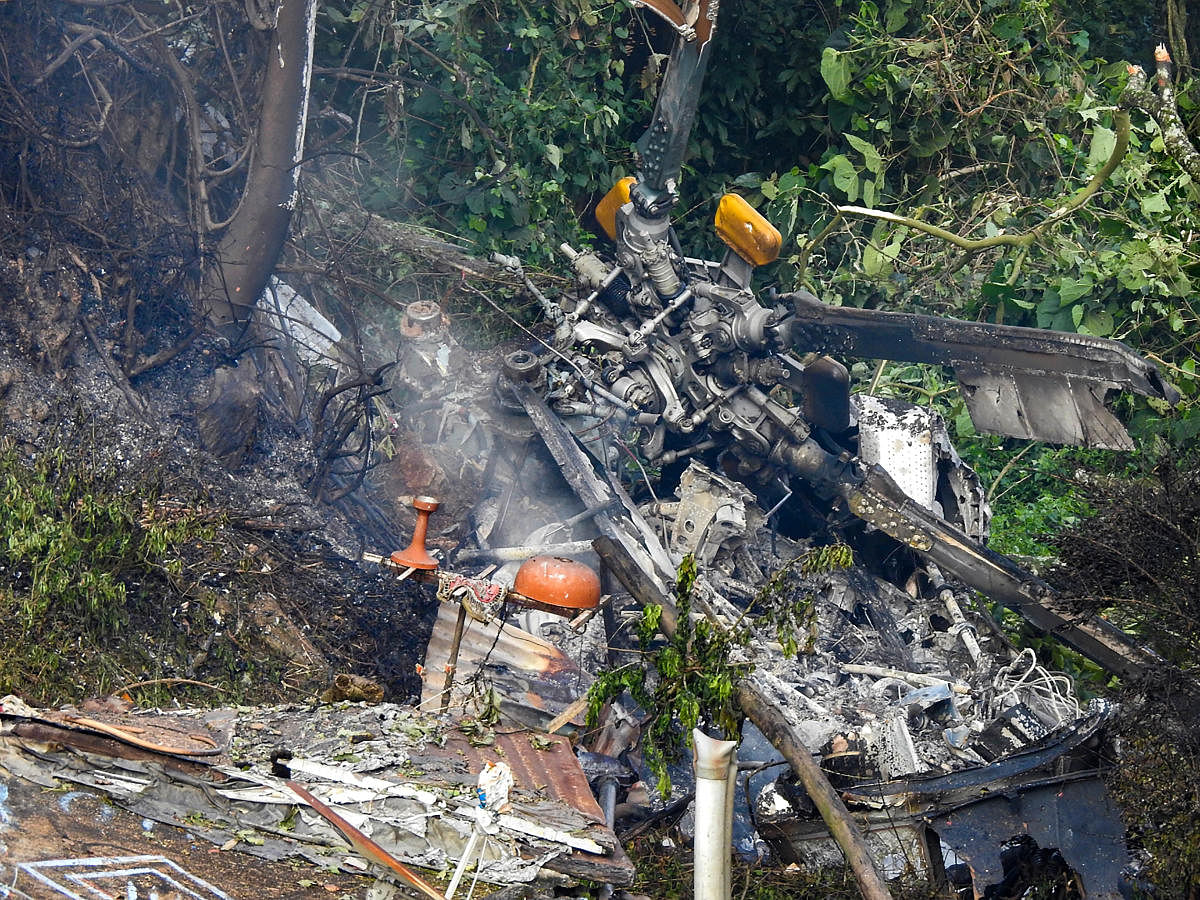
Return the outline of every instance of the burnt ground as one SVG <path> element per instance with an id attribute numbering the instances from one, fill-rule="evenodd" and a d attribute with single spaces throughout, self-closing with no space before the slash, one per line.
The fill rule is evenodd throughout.
<path id="1" fill-rule="evenodd" d="M 240 465 L 230 470 L 202 449 L 194 409 L 217 367 L 228 361 L 221 346 L 201 336 L 171 361 L 130 379 L 122 373 L 118 343 L 122 320 L 95 290 L 96 281 L 70 260 L 71 247 L 8 243 L 0 263 L 0 452 L 0 483 L 16 484 L 43 463 L 51 470 L 39 485 L 54 496 L 41 518 L 24 529 L 5 509 L 8 542 L 37 538 L 38 529 L 75 528 L 64 534 L 73 541 L 88 527 L 74 512 L 97 505 L 114 513 L 134 549 L 116 556 L 86 549 L 66 567 L 70 583 L 108 575 L 125 591 L 123 599 L 104 605 L 85 589 L 73 604 L 50 595 L 37 614 L 30 614 L 34 554 L 0 556 L 0 695 L 12 692 L 35 704 L 64 704 L 150 680 L 154 684 L 124 691 L 136 702 L 203 703 L 292 699 L 321 693 L 335 673 L 350 672 L 376 680 L 389 700 L 404 701 L 420 693 L 416 671 L 435 618 L 433 589 L 395 580 L 375 567 L 355 562 L 363 548 L 386 555 L 412 527 L 394 505 L 381 507 L 363 492 L 335 507 L 314 501 L 311 482 L 314 465 L 311 427 L 263 399 L 258 429 Z M 159 526 L 174 526 L 162 548 L 149 540 Z"/>
<path id="2" fill-rule="evenodd" d="M 27 864 L 53 884 L 40 883 L 27 871 L 15 875 L 23 896 L 51 899 L 65 895 L 53 885 L 56 879 L 69 885 L 70 875 L 88 874 L 104 883 L 104 872 L 127 871 L 135 861 L 143 873 L 133 879 L 141 896 L 158 896 L 178 878 L 190 886 L 190 896 L 209 898 L 222 896 L 253 897 L 274 900 L 339 896 L 361 896 L 368 880 L 348 873 L 320 871 L 289 861 L 272 862 L 237 852 L 223 852 L 183 830 L 146 820 L 88 791 L 62 791 L 48 802 L 44 788 L 14 777 L 4 788 L 0 810 L 21 827 L 5 830 L 0 854 L 12 860 L 48 860 L 53 862 Z M 62 864 L 58 860 L 74 860 L 76 865 Z"/>

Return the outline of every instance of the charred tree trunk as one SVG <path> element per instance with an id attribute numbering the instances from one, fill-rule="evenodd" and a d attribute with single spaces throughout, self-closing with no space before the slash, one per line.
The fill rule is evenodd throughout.
<path id="1" fill-rule="evenodd" d="M 296 200 L 308 108 L 317 0 L 279 0 L 271 33 L 267 65 L 260 102 L 260 117 L 252 160 L 240 206 L 217 245 L 215 265 L 207 272 L 201 292 L 201 307 L 211 326 L 235 342 L 253 323 L 253 310 L 273 271 L 286 238 Z"/>
<path id="2" fill-rule="evenodd" d="M 217 245 L 215 262 L 207 271 L 201 287 L 200 308 L 210 328 L 226 337 L 235 349 L 260 344 L 255 309 L 273 271 L 285 241 L 297 199 L 309 99 L 317 0 L 279 0 L 271 30 L 254 148 L 241 203 Z M 243 363 L 221 372 L 214 378 L 197 419 L 203 444 L 231 468 L 235 468 L 254 441 L 259 421 L 259 368 L 275 370 L 272 366 Z M 205 414 L 219 409 L 220 415 Z"/>

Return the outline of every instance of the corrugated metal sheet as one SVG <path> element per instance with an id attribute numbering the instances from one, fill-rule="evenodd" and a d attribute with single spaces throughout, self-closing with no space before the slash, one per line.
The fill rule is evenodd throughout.
<path id="1" fill-rule="evenodd" d="M 513 773 L 515 787 L 523 794 L 539 795 L 548 800 L 563 803 L 582 813 L 594 824 L 603 824 L 603 815 L 577 759 L 567 739 L 524 731 L 508 733 L 497 731 L 494 745 L 474 747 L 460 730 L 450 732 L 443 751 L 465 762 L 470 772 L 478 772 L 485 762 L 507 762 Z"/>
<path id="2" fill-rule="evenodd" d="M 467 617 L 461 642 L 451 707 L 459 710 L 466 706 L 472 677 L 482 667 L 486 680 L 495 686 L 503 710 L 514 722 L 531 727 L 543 727 L 586 691 L 587 685 L 575 663 L 549 642 L 512 625 L 482 624 Z M 457 615 L 457 604 L 439 605 L 438 616 L 426 653 L 423 678 L 422 705 L 427 710 L 438 709 Z"/>
<path id="3" fill-rule="evenodd" d="M 414 763 L 440 772 L 442 778 L 452 771 L 462 784 L 474 784 L 485 762 L 506 762 L 513 771 L 512 814 L 592 840 L 606 849 L 606 855 L 598 855 L 577 850 L 550 861 L 546 868 L 595 881 L 626 885 L 632 882 L 635 868 L 612 832 L 604 823 L 603 816 L 568 739 L 524 730 L 506 730 L 496 727 L 494 741 L 483 746 L 473 745 L 467 734 L 457 728 L 451 729 L 443 746 L 428 745 L 421 756 L 412 758 Z"/>

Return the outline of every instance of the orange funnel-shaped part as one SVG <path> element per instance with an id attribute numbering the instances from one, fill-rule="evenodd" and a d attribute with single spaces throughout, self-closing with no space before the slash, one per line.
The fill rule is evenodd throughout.
<path id="1" fill-rule="evenodd" d="M 438 561 L 430 555 L 425 546 L 429 517 L 432 512 L 438 509 L 440 504 L 435 498 L 424 496 L 414 497 L 413 505 L 417 512 L 417 518 L 411 542 L 406 549 L 394 551 L 390 556 L 390 561 L 398 566 L 421 570 L 434 570 L 438 568 Z"/>
<path id="2" fill-rule="evenodd" d="M 598 575 L 592 568 L 583 563 L 562 557 L 536 556 L 524 561 L 517 573 L 512 590 L 542 604 L 568 609 L 589 609 L 598 606 L 601 594 L 601 587 Z"/>

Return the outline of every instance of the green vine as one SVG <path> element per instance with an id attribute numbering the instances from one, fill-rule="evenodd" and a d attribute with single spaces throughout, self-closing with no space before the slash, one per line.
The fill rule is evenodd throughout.
<path id="1" fill-rule="evenodd" d="M 638 639 L 644 652 L 643 663 L 631 663 L 599 674 L 588 693 L 588 724 L 596 725 L 603 705 L 627 692 L 650 716 L 643 730 L 643 748 L 647 764 L 658 779 L 658 790 L 666 796 L 672 784 L 666 766 L 677 759 L 681 743 L 691 744 L 691 730 L 702 722 L 718 727 L 725 737 L 734 737 L 739 729 L 740 715 L 734 703 L 735 681 L 741 674 L 739 666 L 729 660 L 735 641 L 731 634 L 706 617 L 691 618 L 691 600 L 697 572 L 695 559 L 689 554 L 680 565 L 674 590 L 679 622 L 673 635 L 663 634 L 661 605 L 646 606 L 638 626 Z"/>

